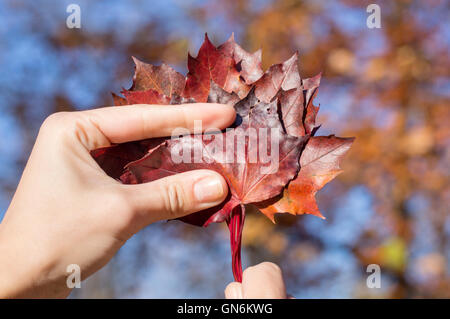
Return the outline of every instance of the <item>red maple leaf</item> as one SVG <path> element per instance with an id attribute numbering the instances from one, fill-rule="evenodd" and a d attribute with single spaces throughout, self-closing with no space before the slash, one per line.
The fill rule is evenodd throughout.
<path id="1" fill-rule="evenodd" d="M 342 171 L 339 166 L 342 157 L 351 146 L 352 138 L 314 136 L 317 130 L 316 119 L 319 108 L 313 104 L 320 82 L 321 74 L 308 79 L 302 79 L 298 71 L 297 53 L 283 63 L 274 65 L 264 72 L 261 67 L 261 50 L 250 54 L 236 44 L 233 36 L 217 48 L 206 38 L 196 58 L 188 56 L 188 74 L 186 78 L 167 65 L 153 66 L 135 59 L 136 69 L 132 87 L 122 91 L 123 97 L 112 94 L 116 105 L 137 104 L 176 104 L 194 102 L 226 103 L 234 106 L 237 114 L 235 123 L 227 130 L 196 135 L 187 135 L 169 139 L 160 138 L 121 144 L 91 152 L 105 172 L 125 183 L 144 183 L 175 174 L 196 169 L 210 169 L 222 174 L 230 187 L 229 197 L 220 205 L 179 219 L 185 222 L 205 227 L 212 222 L 227 222 L 230 232 L 233 272 L 235 279 L 240 282 L 242 278 L 240 248 L 246 205 L 254 205 L 274 222 L 274 213 L 311 214 L 322 217 L 315 200 L 315 193 Z"/>
<path id="2" fill-rule="evenodd" d="M 260 210 L 274 222 L 274 213 L 285 212 L 295 215 L 304 214 L 312 214 L 324 219 L 319 210 L 315 199 L 315 195 L 317 191 L 343 171 L 339 167 L 341 158 L 349 149 L 354 139 L 352 138 L 341 138 L 332 136 L 326 136 L 311 137 L 302 153 L 300 160 L 300 164 L 301 168 L 296 178 L 285 188 L 281 197 L 274 200 L 257 204 Z"/>
<path id="3" fill-rule="evenodd" d="M 205 40 L 198 53 L 196 59 L 188 54 L 188 66 L 189 72 L 187 76 L 186 83 L 184 90 L 184 96 L 193 98 L 198 102 L 206 102 L 209 94 L 211 80 L 228 92 L 234 92 L 241 98 L 246 96 L 250 88 L 242 81 L 241 76 L 236 67 L 236 62 L 230 54 L 230 50 L 219 50 L 211 43 L 205 34 Z"/>

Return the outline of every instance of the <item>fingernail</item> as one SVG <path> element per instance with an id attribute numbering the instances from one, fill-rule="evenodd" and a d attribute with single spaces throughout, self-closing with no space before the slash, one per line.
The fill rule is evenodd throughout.
<path id="1" fill-rule="evenodd" d="M 223 186 L 221 180 L 217 177 L 206 177 L 196 182 L 194 186 L 194 192 L 196 199 L 200 202 L 206 203 L 210 202 L 214 202 L 222 198 L 224 191 Z"/>
<path id="2" fill-rule="evenodd" d="M 236 292 L 236 299 L 243 299 L 242 287 L 240 286 L 241 287 L 237 287 L 235 288 Z"/>
<path id="3" fill-rule="evenodd" d="M 242 290 L 240 286 L 233 286 L 230 290 L 230 294 L 229 299 L 243 299 L 242 292 Z"/>

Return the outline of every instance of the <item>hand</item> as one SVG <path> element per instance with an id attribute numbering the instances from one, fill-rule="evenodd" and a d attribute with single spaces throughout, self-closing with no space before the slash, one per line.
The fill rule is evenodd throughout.
<path id="1" fill-rule="evenodd" d="M 254 266 L 244 269 L 242 283 L 237 282 L 233 282 L 228 285 L 225 290 L 225 295 L 226 299 L 286 299 L 287 297 L 281 270 L 276 264 L 268 262 L 264 262 Z"/>
<path id="2" fill-rule="evenodd" d="M 233 122 L 235 117 L 234 109 L 230 106 L 199 103 L 167 107 L 163 106 L 139 105 L 104 108 L 80 112 L 53 114 L 43 123 L 15 194 L 0 227 L 0 297 L 6 298 L 23 297 L 67 297 L 71 290 L 66 286 L 67 266 L 74 263 L 80 266 L 83 280 L 104 266 L 130 237 L 144 227 L 156 221 L 176 218 L 217 205 L 225 199 L 229 188 L 223 178 L 215 172 L 206 170 L 192 171 L 172 176 L 149 183 L 134 185 L 124 185 L 106 175 L 90 155 L 91 150 L 117 143 L 155 137 L 170 136 L 174 128 L 183 127 L 193 130 L 194 120 L 202 120 L 202 128 L 225 128 Z"/>

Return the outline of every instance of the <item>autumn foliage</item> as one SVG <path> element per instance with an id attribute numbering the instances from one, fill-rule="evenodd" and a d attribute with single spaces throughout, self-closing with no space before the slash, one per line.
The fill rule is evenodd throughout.
<path id="1" fill-rule="evenodd" d="M 205 227 L 213 222 L 225 222 L 229 225 L 234 279 L 241 282 L 242 274 L 240 247 L 246 207 L 253 205 L 275 223 L 275 213 L 311 214 L 324 218 L 318 208 L 315 198 L 315 193 L 341 172 L 339 165 L 342 158 L 353 142 L 353 138 L 342 138 L 334 136 L 316 136 L 320 126 L 315 120 L 320 107 L 313 104 L 319 88 L 321 74 L 311 78 L 301 78 L 298 68 L 297 53 L 283 63 L 272 65 L 266 72 L 262 71 L 261 50 L 254 53 L 247 52 L 235 42 L 233 37 L 216 48 L 205 35 L 205 40 L 196 57 L 188 56 L 188 73 L 186 77 L 165 64 L 154 66 L 133 58 L 136 66 L 133 84 L 130 89 L 121 91 L 123 97 L 113 94 L 115 105 L 144 104 L 175 104 L 199 102 L 221 103 L 233 105 L 237 114 L 236 122 L 225 131 L 215 132 L 213 138 L 204 139 L 197 135 L 185 135 L 175 138 L 160 138 L 121 144 L 93 151 L 92 155 L 109 175 L 127 184 L 144 183 L 175 174 L 196 169 L 211 169 L 221 174 L 227 182 L 230 190 L 229 196 L 221 205 L 181 218 L 184 222 Z M 278 152 L 277 161 L 251 161 L 249 156 L 260 153 L 261 140 L 266 138 L 267 153 Z M 231 157 L 244 159 L 226 161 L 230 155 L 227 151 L 241 136 L 245 136 L 245 149 L 234 148 Z M 189 154 L 189 160 L 180 163 L 173 160 L 172 154 L 181 149 Z M 272 132 L 263 138 L 250 132 L 268 128 Z M 192 160 L 196 151 L 204 155 L 200 160 Z M 218 140 L 224 142 L 218 146 Z"/>

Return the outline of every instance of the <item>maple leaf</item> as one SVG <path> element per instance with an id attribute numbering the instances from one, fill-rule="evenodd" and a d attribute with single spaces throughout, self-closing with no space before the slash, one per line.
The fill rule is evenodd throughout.
<path id="1" fill-rule="evenodd" d="M 123 90 L 122 93 L 126 99 L 128 104 L 166 104 L 170 103 L 170 97 L 162 94 L 155 90 L 151 89 L 149 89 L 142 91 L 131 91 Z"/>
<path id="2" fill-rule="evenodd" d="M 297 61 L 298 55 L 296 52 L 291 58 L 280 64 L 272 65 L 264 75 L 257 81 L 256 86 L 256 96 L 261 100 L 267 102 L 271 100 L 279 91 L 281 88 L 285 91 L 296 88 L 300 87 L 301 83 L 301 79 L 298 70 Z"/>
<path id="3" fill-rule="evenodd" d="M 340 164 L 342 157 L 349 149 L 354 139 L 352 138 L 340 138 L 333 135 L 327 136 L 311 137 L 302 153 L 300 160 L 300 164 L 301 168 L 298 175 L 289 185 L 284 191 L 282 197 L 274 202 L 270 201 L 257 205 L 260 210 L 274 222 L 274 214 L 286 212 L 294 215 L 307 214 L 311 214 L 324 219 L 318 208 L 315 198 L 315 194 L 319 190 L 327 183 L 341 173 Z"/>
<path id="4" fill-rule="evenodd" d="M 176 138 L 160 138 L 121 144 L 93 151 L 92 155 L 107 174 L 128 184 L 148 182 L 171 175 L 195 169 L 210 169 L 222 174 L 229 187 L 229 193 L 224 202 L 217 206 L 180 218 L 184 222 L 200 226 L 206 226 L 213 222 L 226 222 L 229 226 L 233 275 L 238 282 L 242 280 L 241 251 L 241 241 L 246 206 L 253 205 L 274 222 L 275 213 L 312 214 L 323 218 L 315 200 L 315 193 L 341 172 L 340 161 L 352 144 L 353 138 L 314 136 L 319 128 L 315 122 L 320 107 L 313 104 L 320 84 L 321 74 L 303 80 L 298 72 L 297 53 L 285 62 L 271 66 L 265 73 L 261 67 L 261 50 L 249 54 L 234 41 L 233 35 L 223 44 L 216 48 L 206 36 L 196 58 L 188 55 L 188 74 L 186 78 L 165 64 L 154 66 L 135 59 L 136 68 L 132 87 L 128 90 L 122 90 L 123 97 L 113 94 L 114 105 L 141 104 L 176 104 L 198 102 L 220 103 L 233 105 L 237 114 L 235 124 L 223 131 L 181 136 Z"/>
<path id="5" fill-rule="evenodd" d="M 168 104 L 176 100 L 176 104 L 185 103 L 191 103 L 195 100 L 182 98 L 181 95 L 183 91 L 185 82 L 185 77 L 166 64 L 159 66 L 154 66 L 141 61 L 134 57 L 132 57 L 136 66 L 132 87 L 128 90 L 123 89 L 121 92 L 125 97 L 122 97 L 112 93 L 114 105 L 119 106 L 134 104 Z M 131 142 L 120 144 L 92 151 L 91 154 L 97 162 L 109 176 L 118 179 L 123 174 L 124 168 L 127 164 L 140 158 L 165 141 L 165 138 L 156 138 L 143 141 Z"/>
<path id="6" fill-rule="evenodd" d="M 141 141 L 124 143 L 98 149 L 92 151 L 91 154 L 102 169 L 110 176 L 117 179 L 123 174 L 124 168 L 129 162 L 135 161 L 141 158 L 151 150 L 158 146 L 166 140 L 162 138 L 156 138 L 154 139 L 149 139 Z"/>
<path id="7" fill-rule="evenodd" d="M 320 107 L 313 105 L 313 101 L 317 94 L 319 85 L 320 85 L 321 73 L 311 78 L 306 79 L 302 80 L 305 97 L 304 104 L 305 110 L 304 121 L 304 125 L 305 133 L 314 135 L 315 131 L 319 128 L 316 125 L 316 117 L 318 113 Z"/>
<path id="8" fill-rule="evenodd" d="M 294 136 L 302 136 L 306 135 L 306 131 L 303 125 L 303 117 L 305 109 L 304 104 L 303 90 L 300 88 L 296 88 L 288 91 L 282 91 L 279 93 L 280 109 L 282 115 L 285 131 L 286 129 L 287 134 Z"/>
<path id="9" fill-rule="evenodd" d="M 257 100 L 252 90 L 246 98 L 234 105 L 238 115 L 235 125 L 232 129 L 226 131 L 204 136 L 191 135 L 169 140 L 152 152 L 141 159 L 126 165 L 127 173 L 121 178 L 123 182 L 143 183 L 185 171 L 197 169 L 208 169 L 216 171 L 224 177 L 230 188 L 231 197 L 227 200 L 233 204 L 226 206 L 226 210 L 222 208 L 215 213 L 205 222 L 204 227 L 211 222 L 221 222 L 230 217 L 231 210 L 237 205 L 253 203 L 265 200 L 278 195 L 289 181 L 296 175 L 299 167 L 298 158 L 307 138 L 290 136 L 284 133 L 277 112 L 277 100 L 267 103 Z M 275 144 L 278 148 L 279 158 L 276 162 L 270 161 L 265 163 L 257 158 L 261 151 L 261 143 L 266 143 L 268 147 Z M 271 132 L 263 138 L 257 134 L 251 134 L 259 129 L 271 127 Z M 182 151 L 183 162 L 174 162 L 173 154 L 178 154 Z M 244 138 L 241 151 L 236 146 L 236 140 Z M 200 158 L 194 159 L 195 154 L 203 154 Z"/>
<path id="10" fill-rule="evenodd" d="M 112 93 L 112 94 L 114 105 L 119 106 L 129 105 L 128 104 L 128 103 L 126 99 L 114 93 Z"/>
<path id="11" fill-rule="evenodd" d="M 305 97 L 306 104 L 308 104 L 312 96 L 312 95 L 316 90 L 319 87 L 322 73 L 320 73 L 315 76 L 311 78 L 302 79 L 302 84 L 303 88 L 306 92 L 305 93 L 306 99 Z"/>
<path id="12" fill-rule="evenodd" d="M 150 89 L 171 98 L 173 94 L 180 95 L 182 94 L 185 84 L 185 77 L 164 63 L 159 66 L 155 66 L 142 62 L 133 56 L 133 60 L 136 66 L 133 80 L 133 84 L 130 90 L 133 91 L 145 91 Z"/>
<path id="13" fill-rule="evenodd" d="M 218 47 L 218 50 L 222 53 L 227 56 L 232 57 L 236 64 L 240 66 L 241 69 L 240 74 L 245 80 L 245 84 L 251 84 L 257 81 L 264 73 L 262 67 L 262 51 L 258 49 L 255 53 L 250 53 L 246 51 L 235 42 L 233 33 L 232 36 L 223 44 Z"/>
<path id="14" fill-rule="evenodd" d="M 193 98 L 198 102 L 206 102 L 209 94 L 210 86 L 212 80 L 229 93 L 234 92 L 240 97 L 245 97 L 249 90 L 249 88 L 242 80 L 239 73 L 236 68 L 236 64 L 233 58 L 217 49 L 209 40 L 205 33 L 205 40 L 198 53 L 196 59 L 188 54 L 188 68 L 189 72 L 187 78 L 183 96 Z"/>
<path id="15" fill-rule="evenodd" d="M 307 138 L 290 136 L 284 133 L 277 111 L 277 100 L 267 103 L 259 101 L 252 90 L 247 97 L 235 104 L 235 108 L 238 116 L 234 128 L 225 132 L 216 133 L 213 137 L 204 138 L 193 135 L 169 140 L 155 150 L 139 160 L 126 165 L 127 172 L 120 179 L 125 183 L 142 183 L 151 181 L 171 175 L 195 169 L 209 169 L 220 173 L 228 183 L 231 195 L 218 207 L 201 212 L 192 214 L 186 221 L 198 225 L 207 226 L 210 222 L 229 222 L 233 253 L 233 264 L 236 280 L 241 280 L 240 259 L 240 238 L 242 231 L 242 223 L 245 217 L 245 204 L 256 203 L 273 197 L 279 194 L 285 186 L 296 174 L 299 168 L 298 158 Z M 256 159 L 262 148 L 261 143 L 269 145 L 276 145 L 279 156 L 275 162 L 264 163 Z M 209 97 L 208 101 L 215 102 L 222 100 L 221 96 L 228 96 L 224 90 L 221 94 L 214 91 Z M 270 135 L 262 137 L 252 133 L 265 128 L 271 128 Z M 174 162 L 172 156 L 182 150 L 183 162 Z M 247 139 L 242 143 L 242 150 L 235 150 L 236 140 L 243 137 Z M 194 159 L 195 154 L 203 154 L 202 158 Z M 226 149 L 234 149 L 231 153 Z"/>

